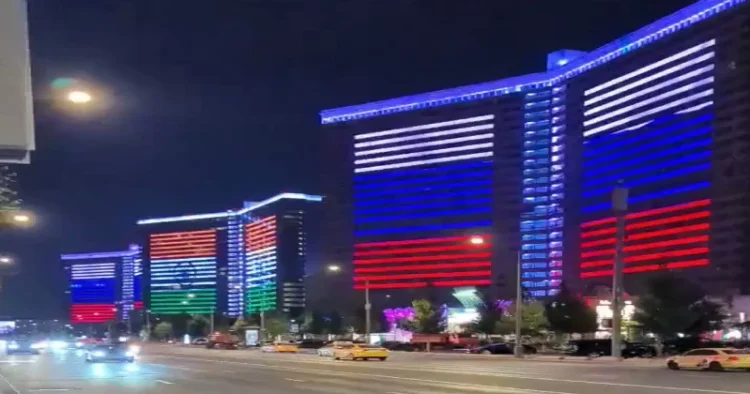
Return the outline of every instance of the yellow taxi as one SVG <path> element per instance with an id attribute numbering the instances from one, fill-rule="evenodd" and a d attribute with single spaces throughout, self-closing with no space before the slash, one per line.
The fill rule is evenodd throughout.
<path id="1" fill-rule="evenodd" d="M 273 344 L 274 348 L 274 351 L 278 353 L 296 353 L 300 350 L 297 344 L 293 342 L 277 342 Z"/>
<path id="2" fill-rule="evenodd" d="M 750 353 L 732 348 L 703 348 L 689 351 L 679 356 L 671 357 L 667 361 L 667 367 L 672 370 L 687 369 L 692 369 L 718 371 L 723 371 L 728 369 L 735 370 L 750 370 Z"/>
<path id="3" fill-rule="evenodd" d="M 383 361 L 387 359 L 389 354 L 388 350 L 380 346 L 361 344 L 346 344 L 344 345 L 335 346 L 333 350 L 333 356 L 335 360 L 362 360 L 375 359 Z"/>

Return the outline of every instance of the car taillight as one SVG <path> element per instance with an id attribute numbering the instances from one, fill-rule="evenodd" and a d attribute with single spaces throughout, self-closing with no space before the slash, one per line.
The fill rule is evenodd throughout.
<path id="1" fill-rule="evenodd" d="M 728 361 L 740 361 L 740 358 L 735 356 L 730 356 L 728 359 Z"/>

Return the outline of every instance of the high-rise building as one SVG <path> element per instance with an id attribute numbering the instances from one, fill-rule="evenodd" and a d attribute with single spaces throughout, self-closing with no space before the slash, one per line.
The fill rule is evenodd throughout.
<path id="1" fill-rule="evenodd" d="M 108 323 L 114 321 L 127 321 L 132 317 L 131 313 L 142 307 L 140 290 L 141 250 L 138 245 L 131 245 L 128 250 L 120 251 L 61 255 L 61 259 L 67 272 L 69 281 L 70 307 L 70 320 L 72 324 L 87 324 Z"/>
<path id="2" fill-rule="evenodd" d="M 318 221 L 317 206 L 323 197 L 296 193 L 283 193 L 259 202 L 246 202 L 242 209 L 211 213 L 139 220 L 147 239 L 145 244 L 146 302 L 152 314 L 219 314 L 230 317 L 238 317 L 247 314 L 276 311 L 298 316 L 305 308 L 305 290 L 304 285 L 305 267 L 310 264 L 314 251 L 315 228 Z"/>
<path id="3" fill-rule="evenodd" d="M 451 287 L 500 285 L 512 290 L 519 255 L 523 287 L 531 296 L 542 297 L 555 294 L 563 280 L 582 287 L 611 283 L 615 238 L 611 191 L 619 183 L 629 189 L 625 258 L 626 283 L 635 290 L 650 273 L 665 270 L 683 272 L 715 291 L 750 291 L 750 233 L 750 167 L 748 161 L 750 102 L 750 2 L 738 0 L 703 0 L 589 53 L 567 50 L 548 54 L 547 71 L 475 85 L 323 111 L 321 117 L 327 143 L 326 249 L 324 259 L 350 263 L 355 288 L 417 293 Z"/>

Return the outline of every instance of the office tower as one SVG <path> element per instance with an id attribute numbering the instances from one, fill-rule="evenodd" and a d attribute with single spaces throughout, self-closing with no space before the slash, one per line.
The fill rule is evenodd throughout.
<path id="1" fill-rule="evenodd" d="M 137 291 L 135 272 L 141 258 L 141 248 L 136 245 L 131 245 L 129 249 L 123 251 L 71 254 L 64 254 L 60 256 L 68 275 L 70 300 L 70 320 L 72 324 L 102 324 L 117 321 L 126 321 L 130 319 L 132 311 L 137 307 L 137 300 L 141 299 Z"/>
<path id="2" fill-rule="evenodd" d="M 306 264 L 310 264 L 310 239 L 315 239 L 315 227 L 319 219 L 316 210 L 322 197 L 297 193 L 283 193 L 258 202 L 246 202 L 242 209 L 221 212 L 160 218 L 145 219 L 138 222 L 148 240 L 144 260 L 146 303 L 152 314 L 217 314 L 234 317 L 262 312 L 282 312 L 294 317 L 301 314 L 305 305 L 304 277 Z"/>
<path id="3" fill-rule="evenodd" d="M 611 202 L 611 190 L 620 183 L 630 191 L 624 261 L 627 285 L 636 290 L 651 273 L 669 270 L 689 276 L 715 291 L 750 291 L 749 244 L 750 199 L 748 161 L 750 99 L 750 36 L 747 30 L 750 8 L 744 0 L 703 0 L 590 52 L 564 50 L 548 54 L 546 71 L 474 85 L 323 111 L 320 115 L 326 138 L 327 178 L 325 259 L 348 262 L 355 287 L 414 295 L 448 294 L 451 287 L 475 286 L 512 293 L 517 262 L 515 255 L 520 252 L 522 284 L 528 295 L 539 297 L 555 295 L 564 280 L 581 289 L 611 282 L 614 253 L 614 221 Z"/>

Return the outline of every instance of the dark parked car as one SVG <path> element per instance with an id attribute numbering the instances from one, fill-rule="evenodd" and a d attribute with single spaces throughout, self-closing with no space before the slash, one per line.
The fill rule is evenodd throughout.
<path id="1" fill-rule="evenodd" d="M 492 344 L 474 348 L 470 350 L 470 353 L 479 354 L 514 354 L 515 343 L 496 343 Z M 525 344 L 521 346 L 523 346 L 524 350 L 524 354 L 537 354 L 537 349 L 530 345 Z"/>
<path id="2" fill-rule="evenodd" d="M 594 339 L 592 340 L 575 340 L 569 342 L 565 350 L 566 354 L 574 356 L 596 357 L 603 356 L 611 356 L 611 339 Z M 634 358 L 639 357 L 644 358 L 648 358 L 656 356 L 656 349 L 651 345 L 640 343 L 634 343 L 623 341 L 621 353 L 623 358 Z"/>
<path id="3" fill-rule="evenodd" d="M 136 355 L 126 344 L 103 344 L 92 347 L 88 352 L 86 356 L 86 362 L 106 362 L 110 361 L 117 362 L 127 362 L 131 363 L 135 361 Z"/>

